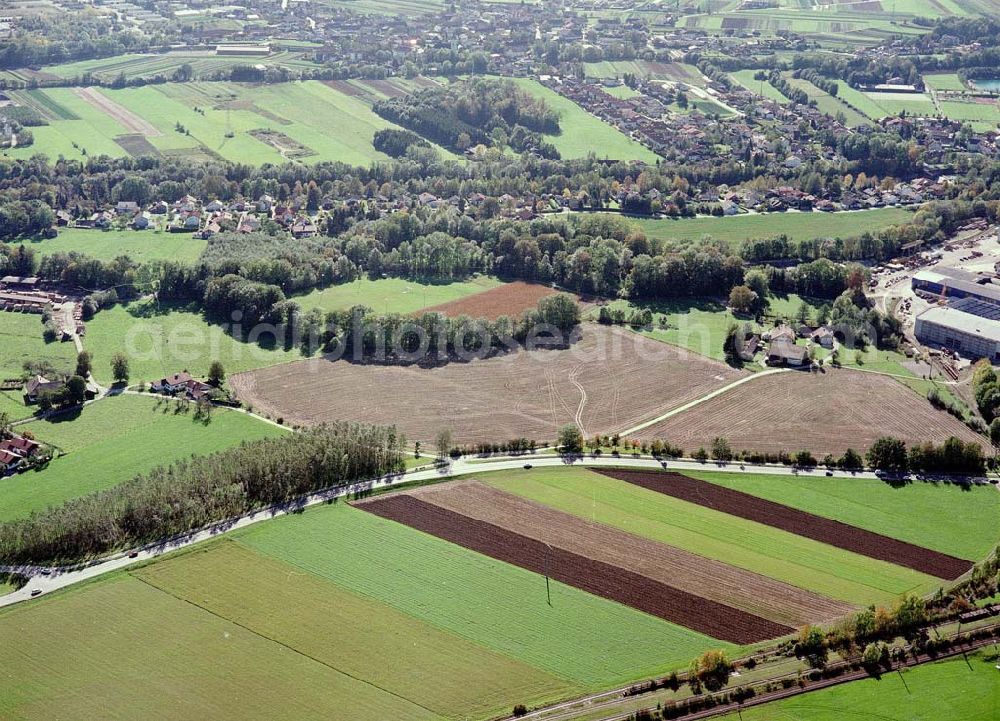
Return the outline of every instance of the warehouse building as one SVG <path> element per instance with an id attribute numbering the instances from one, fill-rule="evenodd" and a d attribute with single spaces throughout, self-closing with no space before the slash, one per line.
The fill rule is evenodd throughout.
<path id="1" fill-rule="evenodd" d="M 987 358 L 993 361 L 1000 361 L 1000 306 L 975 299 L 958 300 L 949 306 L 935 306 L 923 312 L 916 318 L 914 331 L 918 340 L 926 345 L 951 349 L 968 358 Z"/>
<path id="2" fill-rule="evenodd" d="M 912 290 L 940 297 L 955 299 L 972 298 L 996 305 L 1000 305 L 1000 285 L 993 283 L 991 278 L 955 268 L 943 268 L 931 270 L 921 270 L 914 274 L 911 283 Z"/>

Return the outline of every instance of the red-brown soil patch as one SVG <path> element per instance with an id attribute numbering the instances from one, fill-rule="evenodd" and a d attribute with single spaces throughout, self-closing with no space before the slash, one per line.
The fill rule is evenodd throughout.
<path id="1" fill-rule="evenodd" d="M 521 437 L 542 441 L 555 439 L 560 426 L 578 421 L 588 435 L 622 431 L 688 402 L 746 375 L 717 361 L 617 328 L 588 324 L 583 326 L 581 339 L 568 350 L 519 351 L 505 356 L 433 367 L 366 365 L 320 358 L 284 364 L 232 376 L 231 384 L 242 400 L 271 415 L 295 424 L 312 424 L 339 419 L 397 425 L 410 440 L 432 441 L 440 430 L 451 430 L 457 443 L 504 440 Z"/>
<path id="2" fill-rule="evenodd" d="M 609 599 L 716 638 L 740 644 L 753 643 L 789 634 L 792 629 L 660 583 L 646 577 L 545 544 L 485 522 L 470 518 L 404 494 L 396 494 L 358 504 L 364 509 L 382 517 L 396 521 L 491 557 L 546 576 L 598 596 Z"/>
<path id="3" fill-rule="evenodd" d="M 327 86 L 346 95 L 353 97 L 361 96 L 365 94 L 363 91 L 346 81 L 340 80 L 330 80 L 326 81 L 323 81 Z"/>
<path id="4" fill-rule="evenodd" d="M 493 320 L 504 315 L 514 318 L 520 317 L 524 311 L 535 308 L 540 299 L 559 292 L 548 286 L 520 281 L 516 281 L 458 299 L 423 309 L 419 312 L 439 312 L 452 317 L 464 315 L 474 318 L 487 318 Z"/>
<path id="5" fill-rule="evenodd" d="M 709 444 L 716 437 L 725 437 L 734 449 L 772 452 L 808 449 L 819 457 L 827 453 L 840 455 L 849 447 L 863 453 L 880 436 L 894 436 L 909 443 L 932 441 L 940 443 L 950 436 L 981 443 L 983 439 L 950 414 L 936 409 L 924 398 L 892 377 L 861 371 L 827 369 L 824 373 L 799 371 L 762 376 L 641 431 L 635 437 L 642 439 L 661 438 L 690 451 Z"/>
<path id="6" fill-rule="evenodd" d="M 903 566 L 943 579 L 954 579 L 968 571 L 973 563 L 946 554 L 823 517 L 765 499 L 677 473 L 594 469 L 604 475 L 735 516 L 764 524 L 865 556 Z"/>
<path id="7" fill-rule="evenodd" d="M 565 551 L 646 577 L 663 584 L 780 624 L 794 627 L 844 616 L 855 609 L 850 604 L 833 600 L 768 577 L 598 523 L 592 522 L 476 482 L 463 481 L 425 487 L 408 493 L 421 500 Z"/>

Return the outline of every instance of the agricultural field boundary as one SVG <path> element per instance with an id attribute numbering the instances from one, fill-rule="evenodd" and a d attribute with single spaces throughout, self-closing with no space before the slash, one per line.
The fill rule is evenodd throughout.
<path id="1" fill-rule="evenodd" d="M 630 571 L 577 554 L 435 505 L 406 494 L 398 494 L 356 504 L 359 508 L 504 562 L 509 563 L 596 595 L 718 639 L 743 644 L 759 642 L 791 633 L 792 628 L 682 590 Z"/>
<path id="2" fill-rule="evenodd" d="M 604 470 L 599 472 L 607 476 L 742 518 L 758 522 L 869 557 L 907 567 L 943 579 L 954 580 L 972 568 L 972 562 L 823 517 L 755 496 L 676 473 L 648 473 Z"/>
<path id="3" fill-rule="evenodd" d="M 388 476 L 319 491 L 289 502 L 280 503 L 137 549 L 131 553 L 124 551 L 94 560 L 88 563 L 55 568 L 29 565 L 0 565 L 0 572 L 14 573 L 31 577 L 31 581 L 19 590 L 0 597 L 0 608 L 30 599 L 33 588 L 48 593 L 98 577 L 219 536 L 228 532 L 336 499 L 407 484 L 432 482 L 451 477 L 485 473 L 494 470 L 513 470 L 523 468 L 528 459 L 534 467 L 561 466 L 574 463 L 587 467 L 619 468 L 624 467 L 658 471 L 667 466 L 665 461 L 649 458 L 590 458 L 566 459 L 555 455 L 494 459 L 485 462 L 459 461 L 432 469 Z M 673 461 L 668 464 L 672 470 L 697 472 L 708 470 L 741 475 L 756 472 L 777 476 L 819 476 L 820 470 L 811 472 L 784 466 L 758 465 L 707 464 L 693 461 Z M 873 472 L 831 470 L 833 478 L 880 480 L 879 476 Z"/>
<path id="4" fill-rule="evenodd" d="M 787 368 L 775 368 L 756 373 L 739 379 L 721 388 L 716 389 L 683 405 L 669 411 L 658 417 L 649 420 L 621 432 L 621 436 L 629 436 L 665 420 L 722 394 L 740 385 L 762 377 L 779 373 L 790 372 Z"/>

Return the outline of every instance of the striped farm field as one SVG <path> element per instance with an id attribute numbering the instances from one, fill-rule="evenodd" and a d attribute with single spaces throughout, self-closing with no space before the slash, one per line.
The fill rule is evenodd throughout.
<path id="1" fill-rule="evenodd" d="M 523 699 L 553 701 L 580 690 L 567 681 L 397 611 L 386 604 L 349 591 L 315 574 L 297 572 L 293 566 L 264 556 L 235 543 L 223 542 L 205 550 L 190 553 L 138 570 L 135 575 L 147 583 L 266 638 L 285 645 L 322 664 L 450 719 L 488 718 L 504 714 Z M 294 613 L 274 613 L 275 609 L 295 609 Z M 252 593 L 248 593 L 248 580 L 252 579 Z"/>
<path id="2" fill-rule="evenodd" d="M 734 658 L 753 647 L 711 637 L 629 606 L 656 588 L 646 602 L 683 601 L 687 621 L 700 624 L 721 611 L 728 623 L 767 622 L 760 614 L 773 614 L 779 588 L 788 611 L 807 601 L 817 611 L 888 602 L 905 592 L 930 592 L 926 576 L 714 509 L 697 497 L 685 500 L 601 473 L 569 467 L 483 473 L 482 478 L 413 487 L 348 503 L 325 504 L 241 529 L 211 541 L 106 577 L 0 610 L 0 640 L 6 651 L 0 681 L 0 715 L 4 718 L 152 718 L 178 721 L 204 716 L 225 721 L 283 718 L 426 721 L 480 721 L 507 716 L 516 703 L 530 708 L 680 670 L 706 649 L 723 649 Z M 698 473 L 706 486 L 739 491 L 957 556 L 979 560 L 996 541 L 1000 493 L 921 483 L 894 489 L 880 481 L 711 473 Z M 697 563 L 665 577 L 665 558 Z M 594 572 L 569 584 L 558 580 L 585 566 Z M 603 589 L 622 598 L 619 603 L 596 592 Z M 486 548 L 502 535 L 508 543 Z M 839 718 L 823 713 L 802 718 Z"/>
<path id="3" fill-rule="evenodd" d="M 672 497 L 704 505 L 709 508 L 744 519 L 757 522 L 865 556 L 909 568 L 947 580 L 954 580 L 970 570 L 972 562 L 845 523 L 806 512 L 788 505 L 765 499 L 734 489 L 727 489 L 683 474 L 621 470 L 604 470 L 602 474 Z"/>
<path id="4" fill-rule="evenodd" d="M 499 472 L 482 475 L 481 480 L 497 488 L 568 513 L 715 559 L 836 599 L 859 605 L 886 602 L 904 593 L 934 590 L 940 582 L 928 575 L 849 552 L 763 524 L 747 520 L 611 478 L 584 468 L 545 468 L 526 474 L 519 472 Z"/>
<path id="5" fill-rule="evenodd" d="M 848 613 L 852 607 L 744 570 L 547 507 L 473 481 L 460 481 L 361 502 L 359 507 L 541 574 L 547 570 L 555 578 L 605 598 L 609 598 L 686 627 L 737 643 L 750 643 L 781 636 L 811 621 L 828 621 Z"/>
<path id="6" fill-rule="evenodd" d="M 348 718 L 360 721 L 441 721 L 442 716 L 360 680 L 131 576 L 119 575 L 30 604 L 11 607 L 0 612 L 0 641 L 4 648 L 4 673 L 0 685 L 0 717 L 15 719 L 74 719 L 79 720 L 155 718 L 161 721 L 188 721 L 193 718 L 210 718 L 219 721 L 289 718 L 306 721 Z"/>
<path id="7" fill-rule="evenodd" d="M 260 86 L 223 82 L 170 83 L 122 89 L 92 88 L 56 88 L 36 91 L 35 106 L 63 108 L 62 116 L 50 108 L 51 124 L 34 129 L 35 144 L 7 151 L 14 158 L 28 157 L 39 152 L 55 157 L 79 158 L 103 154 L 121 158 L 132 153 L 207 159 L 218 158 L 259 165 L 267 162 L 337 160 L 360 166 L 388 158 L 372 146 L 373 134 L 391 125 L 377 116 L 365 102 L 317 81 L 267 84 Z"/>
<path id="8" fill-rule="evenodd" d="M 868 479 L 839 480 L 829 484 L 821 479 L 801 477 L 782 477 L 764 474 L 738 474 L 700 471 L 688 474 L 694 477 L 828 518 L 961 558 L 978 560 L 986 557 L 1000 540 L 1000 494 L 991 486 L 966 487 L 953 484 L 918 482 L 895 487 L 881 481 Z"/>
<path id="9" fill-rule="evenodd" d="M 327 506 L 295 516 L 287 516 L 240 533 L 237 542 L 297 568 L 333 581 L 348 590 L 389 605 L 403 613 L 586 688 L 605 688 L 684 666 L 693 656 L 710 647 L 736 651 L 737 647 L 555 581 L 550 582 L 550 606 L 544 577 L 350 506 Z"/>

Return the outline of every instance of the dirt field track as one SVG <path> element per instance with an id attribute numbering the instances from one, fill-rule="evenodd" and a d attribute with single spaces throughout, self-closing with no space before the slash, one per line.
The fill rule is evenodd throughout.
<path id="1" fill-rule="evenodd" d="M 146 137 L 152 137 L 163 136 L 162 132 L 149 122 L 101 93 L 99 89 L 92 87 L 87 88 L 78 88 L 74 91 L 79 97 L 110 117 L 126 129 L 127 133 L 140 135 Z"/>
<path id="2" fill-rule="evenodd" d="M 617 328 L 585 324 L 582 339 L 569 350 L 539 350 L 433 368 L 369 365 L 322 359 L 295 362 L 232 376 L 231 383 L 241 400 L 287 422 L 310 424 L 339 419 L 398 425 L 410 440 L 432 440 L 441 429 L 450 429 L 459 443 L 526 437 L 541 441 L 555 439 L 559 426 L 577 421 L 588 435 L 624 430 L 694 399 L 746 375 L 719 362 Z"/>
<path id="3" fill-rule="evenodd" d="M 597 469 L 598 473 L 726 513 L 768 525 L 805 537 L 863 555 L 906 567 L 944 579 L 955 579 L 970 569 L 972 562 L 819 516 L 751 495 L 679 474 L 609 469 Z"/>
<path id="4" fill-rule="evenodd" d="M 746 383 L 638 433 L 635 437 L 647 439 L 661 438 L 691 452 L 720 436 L 727 438 L 734 449 L 778 452 L 808 449 L 819 457 L 827 453 L 838 455 L 850 447 L 862 453 L 880 436 L 891 435 L 910 443 L 929 440 L 938 443 L 953 435 L 965 441 L 981 442 L 982 438 L 948 413 L 934 409 L 926 400 L 891 377 L 857 371 L 828 369 L 825 373 L 799 371 L 765 376 Z"/>
<path id="5" fill-rule="evenodd" d="M 797 627 L 809 623 L 843 616 L 854 609 L 850 604 L 832 600 L 761 575 L 597 523 L 593 523 L 476 482 L 465 481 L 425 487 L 408 493 L 426 502 L 593 560 L 638 574 L 675 588 L 787 626 Z"/>
<path id="6" fill-rule="evenodd" d="M 531 284 L 521 281 L 516 281 L 456 300 L 423 309 L 421 312 L 440 312 L 452 317 L 467 315 L 473 318 L 482 318 L 495 319 L 503 315 L 517 318 L 525 311 L 536 307 L 540 299 L 556 293 L 556 289 L 540 284 Z"/>
<path id="7" fill-rule="evenodd" d="M 395 494 L 360 503 L 361 508 L 385 518 L 399 522 L 502 561 L 516 565 L 602 597 L 607 598 L 722 640 L 738 643 L 752 643 L 789 634 L 792 629 L 660 583 L 650 578 L 555 547 L 550 547 L 541 542 L 437 506 L 406 494 Z"/>

